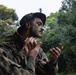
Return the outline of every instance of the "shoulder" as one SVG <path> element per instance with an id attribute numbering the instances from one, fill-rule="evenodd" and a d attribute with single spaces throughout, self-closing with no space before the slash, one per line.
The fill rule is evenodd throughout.
<path id="1" fill-rule="evenodd" d="M 4 53 L 8 53 L 6 54 L 9 55 L 13 49 L 12 48 L 12 44 L 10 43 L 12 43 L 10 38 L 12 37 L 10 37 L 4 40 L 4 41 L 0 43 L 0 51 Z"/>

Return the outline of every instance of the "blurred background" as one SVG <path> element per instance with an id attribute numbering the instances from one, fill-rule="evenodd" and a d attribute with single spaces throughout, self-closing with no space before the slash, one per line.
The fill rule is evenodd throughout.
<path id="1" fill-rule="evenodd" d="M 59 44 L 57 43 L 61 43 L 63 46 L 64 47 L 62 51 L 61 55 L 58 60 L 59 64 L 59 70 L 57 75 L 76 75 L 76 0 L 56 0 L 58 1 L 54 0 L 0 0 L 0 44 L 5 38 L 6 37 L 14 33 L 19 26 L 19 21 L 21 18 L 22 17 L 26 14 L 32 12 L 41 12 L 45 13 L 47 17 L 45 27 L 45 29 L 43 33 L 43 37 L 42 39 L 38 39 L 38 41 L 42 41 L 43 42 L 42 47 L 47 55 L 48 57 L 49 58 L 50 58 L 49 49 L 50 48 L 56 47 Z"/>

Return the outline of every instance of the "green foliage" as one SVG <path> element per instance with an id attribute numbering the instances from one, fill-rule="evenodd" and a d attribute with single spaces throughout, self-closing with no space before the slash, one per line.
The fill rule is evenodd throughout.
<path id="1" fill-rule="evenodd" d="M 65 59 L 66 65 L 66 71 L 73 72 L 75 72 L 76 70 L 76 63 L 75 65 L 76 59 L 76 34 L 75 36 L 76 32 L 76 20 L 75 22 L 76 18 L 76 12 L 75 14 L 76 10 L 76 0 L 64 0 L 63 3 L 62 7 L 59 12 L 58 18 L 58 22 L 61 28 L 62 26 L 64 28 L 65 26 L 66 31 L 63 31 L 66 33 L 62 35 L 64 35 L 64 38 L 62 39 L 64 42 L 63 41 L 64 45 L 64 49 L 62 54 L 64 59 Z"/>
<path id="2" fill-rule="evenodd" d="M 17 29 L 16 26 L 12 26 L 14 27 L 5 25 L 0 25 L 0 43 L 8 36 L 14 33 L 16 30 Z"/>
<path id="3" fill-rule="evenodd" d="M 4 11 L 6 8 L 5 6 L 1 5 L 0 6 L 0 10 Z"/>
<path id="4" fill-rule="evenodd" d="M 50 29 L 54 29 L 52 28 L 57 27 L 57 18 L 56 18 L 58 13 L 51 13 L 50 16 L 47 17 L 46 22 L 46 26 L 44 26 Z"/>
<path id="5" fill-rule="evenodd" d="M 0 20 L 2 20 L 9 24 L 9 25 L 15 23 L 13 22 L 18 20 L 18 18 L 17 14 L 16 14 L 14 9 L 10 9 L 2 5 L 0 5 Z M 11 21 L 6 21 L 9 20 Z"/>
<path id="6" fill-rule="evenodd" d="M 7 36 L 14 33 L 15 30 L 16 32 L 16 26 L 12 26 L 13 23 L 14 25 L 14 22 L 18 20 L 18 18 L 17 14 L 16 14 L 14 9 L 10 9 L 5 6 L 1 5 L 0 6 L 0 42 L 2 42 L 5 38 Z"/>
<path id="7" fill-rule="evenodd" d="M 76 17 L 76 12 L 75 14 L 76 10 L 76 0 L 65 0 L 61 3 L 63 3 L 62 7 L 59 11 L 58 19 L 58 23 L 61 25 L 68 25 L 69 24 L 74 26 L 75 28 L 76 26 L 76 21 L 75 21 L 76 19 L 75 15 Z"/>
<path id="8" fill-rule="evenodd" d="M 13 24 L 13 20 L 12 19 L 9 19 L 5 20 L 5 22 L 11 24 L 9 25 Z"/>
<path id="9" fill-rule="evenodd" d="M 76 75 L 76 73 L 72 72 L 74 73 L 66 73 L 66 74 L 62 72 L 63 73 L 57 73 L 57 75 Z"/>
<path id="10" fill-rule="evenodd" d="M 75 22 L 76 18 L 76 0 L 65 0 L 62 2 L 62 6 L 61 8 L 58 12 L 54 13 L 51 13 L 50 16 L 48 16 L 46 21 L 45 30 L 43 34 L 43 36 L 42 43 L 43 41 L 42 47 L 46 53 L 49 59 L 50 59 L 50 54 L 48 53 L 50 48 L 56 47 L 58 44 L 58 43 L 62 43 L 63 47 L 64 47 L 62 51 L 61 55 L 58 61 L 59 61 L 59 72 L 63 72 L 64 74 L 64 75 L 68 72 L 75 72 L 76 70 L 76 20 Z"/>

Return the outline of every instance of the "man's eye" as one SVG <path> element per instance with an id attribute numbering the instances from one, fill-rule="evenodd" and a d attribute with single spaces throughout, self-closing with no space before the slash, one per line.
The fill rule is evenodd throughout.
<path id="1" fill-rule="evenodd" d="M 39 22 L 38 25 L 40 26 Z"/>
<path id="2" fill-rule="evenodd" d="M 37 23 L 39 26 L 43 24 L 40 23 Z"/>

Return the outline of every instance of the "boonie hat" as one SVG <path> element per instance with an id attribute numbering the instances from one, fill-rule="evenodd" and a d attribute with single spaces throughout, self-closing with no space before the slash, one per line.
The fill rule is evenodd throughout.
<path id="1" fill-rule="evenodd" d="M 27 14 L 21 18 L 23 19 L 20 20 L 20 24 L 21 26 L 25 25 L 25 23 L 29 22 L 31 20 L 36 17 L 41 19 L 43 23 L 44 26 L 46 19 L 46 18 L 45 14 L 38 12 L 34 13 L 31 13 Z"/>

